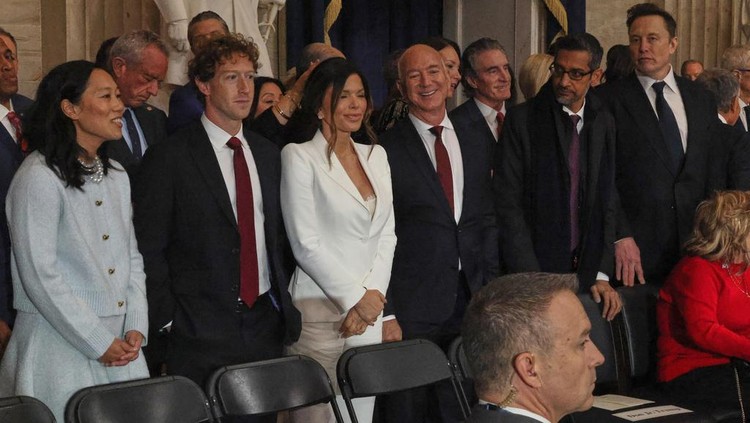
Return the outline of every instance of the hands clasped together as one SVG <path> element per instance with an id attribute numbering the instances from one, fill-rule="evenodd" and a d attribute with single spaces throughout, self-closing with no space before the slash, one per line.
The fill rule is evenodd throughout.
<path id="1" fill-rule="evenodd" d="M 386 302 L 385 296 L 379 290 L 366 290 L 364 295 L 355 306 L 350 309 L 339 330 L 342 337 L 347 338 L 353 335 L 359 335 L 363 334 L 368 326 L 373 326 L 380 315 Z"/>
<path id="2" fill-rule="evenodd" d="M 124 339 L 115 338 L 107 351 L 97 360 L 108 367 L 115 366 L 124 366 L 138 358 L 142 342 L 144 337 L 139 331 L 132 330 L 127 332 Z"/>

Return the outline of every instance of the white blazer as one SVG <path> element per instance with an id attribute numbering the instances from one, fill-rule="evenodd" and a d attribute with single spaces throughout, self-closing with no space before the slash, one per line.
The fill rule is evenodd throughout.
<path id="1" fill-rule="evenodd" d="M 330 165 L 327 156 L 327 141 L 319 130 L 311 140 L 302 144 L 288 144 L 282 151 L 281 204 L 285 226 L 297 264 L 289 289 L 294 303 L 301 313 L 304 322 L 337 322 L 361 299 L 367 289 L 376 289 L 385 295 L 389 284 L 393 256 L 396 243 L 391 176 L 386 154 L 383 148 L 377 145 L 373 147 L 353 143 L 360 162 L 377 196 L 377 204 L 372 218 L 364 200 L 335 155 L 331 155 Z"/>

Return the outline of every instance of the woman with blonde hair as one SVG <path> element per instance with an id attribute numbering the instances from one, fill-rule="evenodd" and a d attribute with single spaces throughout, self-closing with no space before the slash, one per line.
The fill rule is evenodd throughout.
<path id="1" fill-rule="evenodd" d="M 686 256 L 676 265 L 659 294 L 657 313 L 660 335 L 658 339 L 658 378 L 666 392 L 678 403 L 691 409 L 741 409 L 744 392 L 750 394 L 750 380 L 744 374 L 748 371 L 742 365 L 735 367 L 731 359 L 750 360 L 750 277 L 750 192 L 738 191 L 725 191 L 714 194 L 712 198 L 701 203 L 697 208 L 692 236 L 685 245 Z"/>
<path id="2" fill-rule="evenodd" d="M 548 81 L 550 74 L 549 68 L 553 61 L 553 56 L 544 53 L 530 55 L 523 64 L 519 73 L 519 86 L 526 100 L 530 99 L 536 95 L 544 84 Z"/>

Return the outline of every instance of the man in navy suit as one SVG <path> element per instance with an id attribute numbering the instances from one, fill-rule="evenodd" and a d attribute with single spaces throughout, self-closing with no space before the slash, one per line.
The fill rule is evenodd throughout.
<path id="1" fill-rule="evenodd" d="M 0 358 L 9 339 L 14 318 L 14 312 L 12 304 L 12 289 L 10 267 L 10 242 L 5 213 L 5 200 L 9 186 L 15 172 L 23 159 L 21 148 L 23 144 L 22 130 L 19 125 L 25 111 L 32 105 L 32 100 L 18 93 L 18 60 L 16 39 L 9 33 L 0 27 L 0 198 L 2 202 L 0 213 Z"/>
<path id="2" fill-rule="evenodd" d="M 190 73 L 204 98 L 205 111 L 200 119 L 149 150 L 141 167 L 135 187 L 134 223 L 147 277 L 150 327 L 157 331 L 170 325 L 166 363 L 166 373 L 187 376 L 204 387 L 211 372 L 222 366 L 280 357 L 284 343 L 291 343 L 298 338 L 301 326 L 299 313 L 293 306 L 288 292 L 289 264 L 280 207 L 280 151 L 271 142 L 243 127 L 242 120 L 248 115 L 254 93 L 253 77 L 258 56 L 254 44 L 238 35 L 230 35 L 212 41 L 191 63 Z M 238 421 L 275 422 L 275 415 L 263 419 Z"/>
<path id="3" fill-rule="evenodd" d="M 468 423 L 524 423 L 557 422 L 570 413 L 587 410 L 592 406 L 597 367 L 604 363 L 604 357 L 590 338 L 591 324 L 583 307 L 576 294 L 578 289 L 575 276 L 569 275 L 539 273 L 521 273 L 504 276 L 493 281 L 477 293 L 467 310 L 462 333 L 464 350 L 471 368 L 480 403 L 473 408 Z"/>
<path id="4" fill-rule="evenodd" d="M 182 128 L 199 119 L 203 111 L 203 105 L 198 98 L 198 89 L 193 80 L 178 88 L 171 94 L 169 104 L 169 114 L 167 124 L 167 130 L 170 135 Z M 197 50 L 214 38 L 225 36 L 230 32 L 226 21 L 219 15 L 212 11 L 204 11 L 193 17 L 188 26 L 187 38 L 193 55 L 197 55 Z"/>
<path id="5" fill-rule="evenodd" d="M 465 128 L 453 125 L 445 109 L 449 80 L 439 52 L 426 45 L 415 45 L 406 50 L 399 61 L 399 88 L 409 103 L 409 116 L 381 135 L 381 144 L 387 152 L 392 176 L 397 241 L 384 314 L 383 341 L 420 338 L 430 339 L 444 348 L 458 335 L 465 308 L 472 294 L 498 274 L 497 229 L 490 183 L 490 158 L 485 140 L 468 136 Z M 386 421 L 423 421 L 429 417 L 437 421 L 455 421 L 460 419 L 456 403 L 451 401 L 450 389 L 439 389 L 432 394 L 422 390 L 392 396 L 388 401 Z"/>
<path id="6" fill-rule="evenodd" d="M 631 54 L 636 66 L 635 72 L 613 84 L 605 84 L 597 94 L 609 105 L 617 127 L 616 148 L 616 182 L 621 206 L 618 211 L 615 243 L 616 277 L 631 286 L 635 281 L 661 284 L 680 257 L 680 248 L 690 235 L 696 206 L 705 198 L 713 136 L 712 128 L 717 121 L 716 106 L 709 92 L 692 82 L 676 75 L 669 61 L 677 49 L 676 22 L 671 15 L 654 4 L 642 3 L 629 9 L 627 21 Z"/>
<path id="7" fill-rule="evenodd" d="M 146 103 L 149 98 L 158 93 L 159 85 L 165 77 L 168 64 L 166 47 L 155 33 L 145 30 L 135 30 L 119 37 L 112 46 L 109 57 L 110 71 L 120 91 L 121 99 L 126 107 L 123 116 L 122 139 L 109 141 L 105 144 L 109 158 L 118 161 L 128 173 L 132 182 L 143 155 L 149 147 L 166 138 L 166 113 Z"/>

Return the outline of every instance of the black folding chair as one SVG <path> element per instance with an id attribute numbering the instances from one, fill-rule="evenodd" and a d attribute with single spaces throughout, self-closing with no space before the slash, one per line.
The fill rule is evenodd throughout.
<path id="1" fill-rule="evenodd" d="M 458 336 L 450 344 L 448 352 L 448 357 L 458 382 L 459 392 L 465 408 L 470 413 L 472 406 L 477 400 L 473 387 L 473 375 L 464 351 L 462 337 Z"/>
<path id="2" fill-rule="evenodd" d="M 329 378 L 321 365 L 311 358 L 299 355 L 282 358 L 224 367 L 217 370 L 210 377 L 207 388 L 215 419 L 225 416 L 263 415 L 284 410 L 291 410 L 305 406 L 328 402 L 331 406 L 337 422 L 344 422 L 336 402 L 336 396 Z"/>
<path id="3" fill-rule="evenodd" d="M 0 422 L 7 423 L 55 423 L 55 418 L 49 409 L 44 403 L 34 398 L 26 396 L 16 396 L 12 397 L 0 398 Z"/>
<path id="4" fill-rule="evenodd" d="M 349 415 L 354 423 L 358 421 L 351 400 L 356 398 L 380 395 L 433 384 L 445 380 L 450 381 L 464 418 L 468 417 L 469 411 L 460 393 L 456 379 L 448 359 L 440 348 L 430 341 L 418 339 L 352 348 L 344 352 L 339 359 L 337 367 L 337 375 L 341 392 L 346 404 Z"/>
<path id="5" fill-rule="evenodd" d="M 213 421 L 211 416 L 207 399 L 199 386 L 189 379 L 178 376 L 167 376 L 157 378 L 137 380 L 96 386 L 82 389 L 73 395 L 67 404 L 65 412 L 66 423 L 160 423 L 171 422 L 190 423 L 209 422 Z"/>

